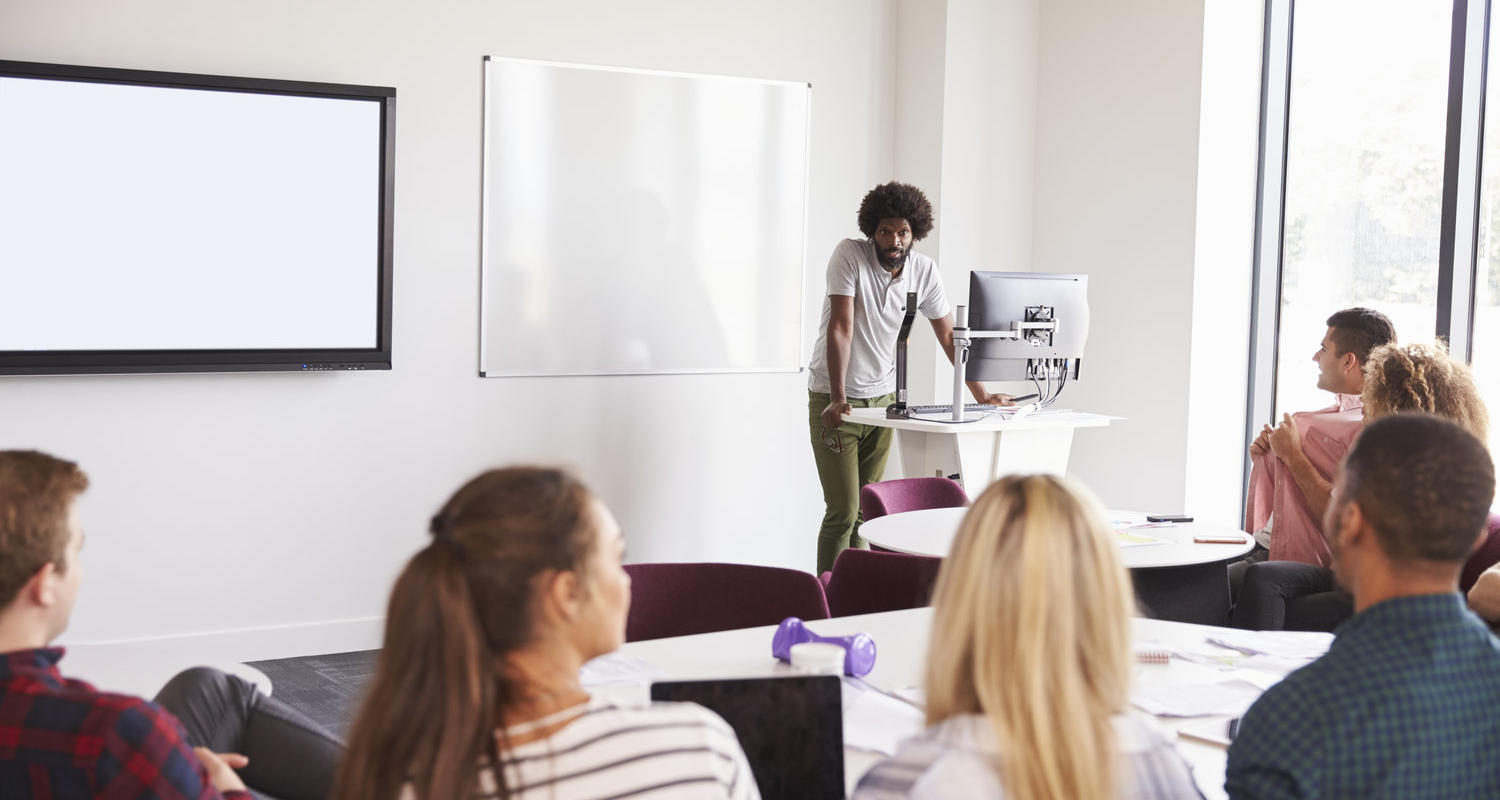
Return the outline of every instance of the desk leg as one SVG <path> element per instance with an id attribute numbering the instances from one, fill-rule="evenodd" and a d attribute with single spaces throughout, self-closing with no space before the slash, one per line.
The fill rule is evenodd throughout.
<path id="1" fill-rule="evenodd" d="M 902 477 L 929 477 L 940 474 L 945 476 L 957 471 L 956 460 L 948 459 L 954 463 L 944 464 L 941 458 L 935 459 L 930 458 L 929 447 L 942 444 L 945 435 L 897 429 L 896 436 L 902 467 Z"/>
<path id="2" fill-rule="evenodd" d="M 1065 474 L 1073 435 L 1073 428 L 1056 429 L 1028 429 L 1005 431 L 974 431 L 934 432 L 897 430 L 897 438 L 904 477 L 926 477 L 958 474 L 970 497 L 975 497 L 1001 476 L 1016 473 L 1036 473 Z"/>

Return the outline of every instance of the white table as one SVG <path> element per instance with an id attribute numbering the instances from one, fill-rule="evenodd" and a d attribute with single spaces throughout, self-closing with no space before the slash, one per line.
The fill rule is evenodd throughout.
<path id="1" fill-rule="evenodd" d="M 1180 523 L 1162 527 L 1133 528 L 1131 532 L 1162 540 L 1159 544 L 1125 546 L 1121 548 L 1122 561 L 1127 568 L 1135 569 L 1221 563 L 1240 559 L 1254 548 L 1253 539 L 1233 524 L 1195 521 L 1191 523 Z M 901 553 L 946 557 L 968 507 L 919 510 L 892 514 L 861 522 L 860 535 L 872 544 Z M 1134 512 L 1109 511 L 1107 516 L 1114 522 L 1145 523 L 1145 514 Z M 1203 535 L 1239 539 L 1241 544 L 1197 544 L 1192 538 Z"/>
<path id="2" fill-rule="evenodd" d="M 771 676 L 790 672 L 789 668 L 769 655 L 774 626 L 635 642 L 624 645 L 619 653 L 645 661 L 659 671 L 662 680 L 680 680 Z M 865 680 L 882 690 L 893 691 L 921 685 L 932 612 L 931 607 L 814 621 L 808 624 L 819 635 L 844 635 L 860 632 L 868 633 L 876 642 L 878 653 L 875 667 Z M 1226 748 L 1182 737 L 1177 747 L 1192 767 L 1200 788 L 1210 800 L 1224 797 L 1223 784 Z M 1133 621 L 1136 641 L 1169 646 L 1197 646 L 1215 628 L 1140 618 Z M 1134 675 L 1138 686 L 1173 686 L 1202 681 L 1205 667 L 1173 659 L 1167 664 L 1139 664 Z M 882 757 L 875 754 L 845 749 L 846 784 L 850 787 Z M 1206 718 L 1159 718 L 1160 722 L 1173 731 Z"/>
<path id="3" fill-rule="evenodd" d="M 1223 624 L 1228 608 L 1227 564 L 1246 556 L 1254 547 L 1254 539 L 1231 523 L 1193 522 L 1160 527 L 1132 528 L 1130 532 L 1163 540 L 1157 544 L 1121 546 L 1122 563 L 1131 569 L 1141 603 L 1153 614 L 1187 622 Z M 946 557 L 967 507 L 920 510 L 887 515 L 860 523 L 860 535 L 874 545 L 901 553 Z M 1109 518 L 1117 524 L 1145 522 L 1144 513 L 1109 511 Z M 1239 539 L 1240 544 L 1198 544 L 1192 540 L 1201 535 Z"/>
<path id="4" fill-rule="evenodd" d="M 920 419 L 887 419 L 883 408 L 860 408 L 845 416 L 848 421 L 895 430 L 904 476 L 913 477 L 958 475 L 970 496 L 976 496 L 999 477 L 1014 473 L 1065 474 L 1074 429 L 1108 426 L 1115 417 L 1079 412 L 1042 410 L 1019 419 L 1009 419 L 996 414 L 972 422 L 950 423 Z"/>

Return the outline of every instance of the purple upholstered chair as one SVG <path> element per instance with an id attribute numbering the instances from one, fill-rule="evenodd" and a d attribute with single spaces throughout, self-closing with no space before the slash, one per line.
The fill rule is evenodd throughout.
<path id="1" fill-rule="evenodd" d="M 624 565 L 632 581 L 630 610 L 627 618 L 626 641 L 633 641 L 777 624 L 790 615 L 813 621 L 830 617 L 821 582 L 810 573 L 776 567 L 715 563 L 650 563 Z"/>
<path id="2" fill-rule="evenodd" d="M 969 505 L 969 499 L 961 485 L 951 479 L 940 477 L 924 477 L 891 480 L 867 484 L 860 489 L 860 506 L 863 520 L 868 520 L 891 514 L 924 509 L 960 507 Z"/>
<path id="3" fill-rule="evenodd" d="M 1500 562 L 1500 514 L 1490 513 L 1486 533 L 1482 535 L 1478 545 L 1467 560 L 1461 574 L 1459 585 L 1460 591 L 1467 593 L 1485 570 Z"/>
<path id="4" fill-rule="evenodd" d="M 839 554 L 831 571 L 819 576 L 824 586 L 831 615 L 837 617 L 928 606 L 942 559 L 937 557 L 851 549 L 846 549 Z"/>

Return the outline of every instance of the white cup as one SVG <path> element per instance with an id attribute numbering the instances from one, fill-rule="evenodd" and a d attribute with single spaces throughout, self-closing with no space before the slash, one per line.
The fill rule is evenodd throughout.
<path id="1" fill-rule="evenodd" d="M 790 652 L 790 662 L 794 672 L 811 675 L 843 675 L 846 656 L 846 651 L 839 645 L 822 642 L 805 642 L 791 646 Z"/>

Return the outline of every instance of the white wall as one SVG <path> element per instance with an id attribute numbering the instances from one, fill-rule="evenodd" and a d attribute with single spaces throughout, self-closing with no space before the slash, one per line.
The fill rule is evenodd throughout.
<path id="1" fill-rule="evenodd" d="M 1033 260 L 1034 189 L 1039 68 L 1037 0 L 948 0 L 942 147 L 942 197 L 945 210 L 940 231 L 944 257 L 939 263 L 952 302 L 967 304 L 969 272 L 976 269 L 1029 270 Z M 952 396 L 952 374 L 945 358 L 939 354 L 934 392 L 943 403 Z M 965 390 L 961 402 L 973 402 Z"/>
<path id="2" fill-rule="evenodd" d="M 1194 271 L 1196 185 L 1204 0 L 1048 0 L 1041 4 L 1039 85 L 1036 130 L 1035 269 L 1046 272 L 1090 275 L 1091 329 L 1079 384 L 1070 384 L 1060 405 L 1127 418 L 1105 429 L 1078 431 L 1073 444 L 1069 470 L 1112 507 L 1173 512 L 1185 503 L 1188 395 Z M 1242 425 L 1243 414 L 1225 424 Z"/>
<path id="3" fill-rule="evenodd" d="M 393 573 L 424 540 L 429 515 L 462 480 L 486 466 L 521 460 L 575 465 L 613 508 L 625 529 L 633 560 L 726 560 L 812 568 L 821 501 L 806 436 L 805 374 L 500 380 L 476 378 L 481 55 L 492 54 L 813 82 L 814 88 L 806 309 L 811 346 L 828 251 L 837 239 L 855 233 L 855 209 L 863 191 L 892 172 L 892 3 L 861 0 L 728 4 L 678 0 L 508 0 L 413 3 L 396 0 L 142 1 L 116 4 L 71 0 L 8 0 L 0 6 L 0 52 L 7 59 L 393 86 L 398 89 L 396 177 L 394 371 L 381 373 L 38 377 L 0 379 L 0 446 L 40 448 L 81 461 L 95 482 L 84 503 L 87 577 L 70 635 L 75 642 L 271 629 L 217 639 L 242 643 L 229 657 L 271 657 L 298 652 L 371 646 Z M 610 220 L 602 218 L 588 236 L 610 236 Z"/>
<path id="4" fill-rule="evenodd" d="M 893 165 L 891 178 L 921 187 L 932 204 L 937 222 L 935 230 L 914 247 L 937 261 L 940 267 L 946 259 L 941 244 L 947 221 L 942 189 L 942 178 L 945 90 L 945 59 L 948 0 L 901 0 L 896 5 L 894 28 L 900 33 L 895 38 L 893 118 Z M 949 373 L 937 366 L 947 363 L 928 325 L 918 323 L 913 329 L 908 351 L 908 385 L 911 403 L 925 404 L 947 399 L 945 394 L 933 394 L 932 387 Z M 899 442 L 895 442 L 887 468 L 887 477 L 901 477 Z"/>
<path id="5" fill-rule="evenodd" d="M 480 55 L 491 54 L 807 81 L 814 83 L 806 310 L 808 347 L 814 338 L 829 247 L 855 231 L 856 203 L 871 185 L 894 177 L 927 186 L 940 214 L 933 242 L 954 300 L 965 296 L 968 269 L 983 267 L 1090 273 L 1093 325 L 1082 382 L 1068 387 L 1064 405 L 1128 418 L 1075 437 L 1071 470 L 1113 506 L 1176 511 L 1186 503 L 1190 366 L 1194 359 L 1195 253 L 1205 0 L 818 0 L 734 4 L 671 0 L 459 0 L 421 5 L 394 0 L 304 2 L 9 0 L 0 5 L 0 54 L 11 59 L 397 86 L 396 369 L 388 373 L 34 378 L 0 379 L 0 447 L 36 446 L 81 461 L 95 479 L 85 504 L 88 576 L 71 635 L 78 641 L 219 633 L 227 657 L 258 657 L 372 646 L 390 578 L 423 539 L 427 517 L 458 483 L 484 466 L 525 460 L 573 464 L 617 512 L 636 560 L 725 560 L 811 568 L 821 503 L 805 430 L 805 374 L 479 380 L 476 373 Z M 943 398 L 950 378 L 924 330 L 922 380 Z M 1238 430 L 1244 414 L 1226 411 L 1224 423 Z"/>

